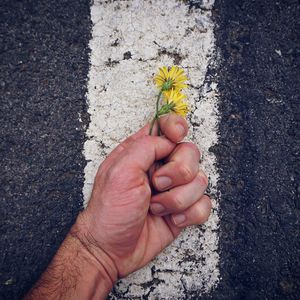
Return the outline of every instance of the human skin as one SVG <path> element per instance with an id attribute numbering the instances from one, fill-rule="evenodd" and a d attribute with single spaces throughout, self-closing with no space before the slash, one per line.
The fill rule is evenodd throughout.
<path id="1" fill-rule="evenodd" d="M 86 209 L 80 213 L 76 221 L 51 263 L 36 284 L 27 295 L 25 299 L 105 299 L 117 279 L 124 277 L 144 266 L 176 238 L 185 227 L 196 224 L 202 224 L 208 219 L 211 209 L 211 202 L 208 196 L 204 195 L 208 181 L 206 176 L 199 168 L 200 153 L 198 149 L 193 143 L 181 142 L 187 134 L 188 128 L 186 121 L 173 113 L 159 118 L 159 124 L 163 136 L 149 136 L 149 125 L 147 125 L 116 147 L 99 168 L 95 180 L 91 199 Z"/>

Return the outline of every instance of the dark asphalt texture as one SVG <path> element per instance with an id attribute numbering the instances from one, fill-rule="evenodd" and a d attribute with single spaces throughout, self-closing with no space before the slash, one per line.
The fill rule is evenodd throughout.
<path id="1" fill-rule="evenodd" d="M 222 196 L 220 206 L 221 217 L 220 230 L 221 272 L 222 280 L 218 288 L 209 295 L 200 298 L 225 299 L 296 299 L 300 297 L 299 234 L 300 151 L 299 138 L 299 48 L 299 1 L 243 0 L 216 0 L 214 15 L 216 22 L 216 42 L 220 50 L 221 60 L 219 67 L 210 71 L 218 74 L 220 94 L 220 144 L 210 149 L 217 154 L 220 177 L 219 188 Z M 49 0 L 30 1 L 2 0 L 0 4 L 0 86 L 1 90 L 0 123 L 1 182 L 0 189 L 0 299 L 18 299 L 30 288 L 50 261 L 80 211 L 82 202 L 83 170 L 85 163 L 82 151 L 85 138 L 84 131 L 89 120 L 85 99 L 88 68 L 88 43 L 91 36 L 90 3 L 86 0 L 61 1 Z M 190 295 L 190 299 L 201 299 L 196 295 Z M 84 123 L 78 122 L 79 112 Z M 191 6 L 197 6 L 196 1 L 190 1 Z"/>
<path id="2" fill-rule="evenodd" d="M 18 299 L 36 281 L 55 253 L 75 219 L 82 204 L 83 170 L 85 163 L 82 151 L 85 137 L 83 126 L 78 120 L 78 113 L 82 113 L 82 120 L 88 122 L 85 94 L 87 90 L 86 85 L 88 70 L 88 44 L 90 37 L 89 1 L 26 0 L 26 1 L 2 0 L 0 6 L 1 70 L 0 74 L 1 96 L 0 125 L 1 180 L 0 195 L 0 299 Z"/>
<path id="3" fill-rule="evenodd" d="M 299 159 L 300 147 L 300 133 L 299 126 L 300 98 L 299 62 L 300 46 L 300 10 L 299 1 L 291 0 L 280 1 L 266 0 L 238 1 L 228 0 L 216 0 L 214 13 L 218 26 L 216 30 L 217 46 L 221 49 L 222 61 L 218 70 L 219 78 L 221 121 L 219 127 L 220 138 L 219 143 L 213 150 L 217 155 L 220 177 L 219 188 L 222 194 L 220 206 L 221 218 L 221 236 L 220 240 L 221 256 L 221 273 L 223 280 L 212 298 L 221 299 L 300 299 L 300 250 L 299 221 L 300 163 Z M 281 50 L 280 56 L 275 50 Z"/>

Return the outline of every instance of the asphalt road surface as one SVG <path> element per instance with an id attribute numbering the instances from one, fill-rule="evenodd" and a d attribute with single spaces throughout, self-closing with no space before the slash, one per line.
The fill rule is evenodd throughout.
<path id="1" fill-rule="evenodd" d="M 300 299 L 299 214 L 300 210 L 299 111 L 300 3 L 295 0 L 257 0 L 250 1 L 216 0 L 212 10 L 212 17 L 215 24 L 215 42 L 220 56 L 217 64 L 211 64 L 208 74 L 218 78 L 219 101 L 218 143 L 209 150 L 216 155 L 219 178 L 217 189 L 219 194 L 219 260 L 220 279 L 217 285 L 207 293 L 186 290 L 184 299 Z M 78 0 L 66 1 L 28 1 L 2 0 L 0 4 L 0 89 L 0 151 L 1 155 L 0 220 L 0 299 L 18 299 L 28 291 L 49 263 L 83 206 L 84 169 L 86 160 L 82 152 L 86 138 L 85 132 L 90 120 L 86 98 L 88 77 L 91 32 L 92 26 L 89 1 Z M 206 1 L 184 1 L 192 9 L 206 10 Z"/>

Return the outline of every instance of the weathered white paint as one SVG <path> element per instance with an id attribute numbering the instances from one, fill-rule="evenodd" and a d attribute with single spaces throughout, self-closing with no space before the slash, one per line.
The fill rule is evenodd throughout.
<path id="1" fill-rule="evenodd" d="M 91 51 L 91 63 L 88 88 L 88 103 L 91 120 L 87 133 L 88 140 L 85 144 L 84 153 L 88 163 L 85 169 L 85 184 L 84 189 L 85 205 L 89 199 L 94 177 L 98 166 L 118 143 L 136 130 L 152 117 L 154 110 L 154 101 L 157 92 L 152 80 L 154 73 L 163 65 L 171 66 L 179 58 L 178 64 L 185 69 L 190 79 L 191 88 L 187 92 L 192 111 L 190 119 L 194 125 L 190 127 L 190 139 L 200 146 L 204 155 L 202 166 L 210 176 L 210 181 L 214 192 L 218 176 L 215 166 L 215 156 L 207 150 L 217 142 L 216 128 L 217 124 L 217 87 L 215 83 L 204 83 L 208 65 L 214 56 L 215 50 L 213 29 L 214 25 L 211 20 L 211 12 L 213 0 L 202 0 L 202 9 L 190 10 L 183 1 L 168 0 L 136 1 L 95 1 L 91 8 L 93 27 L 92 38 L 90 42 Z M 115 290 L 123 296 L 110 295 L 116 299 L 141 299 L 142 295 L 148 294 L 148 299 L 181 299 L 193 291 L 200 293 L 208 292 L 219 282 L 218 256 L 218 203 L 214 199 L 214 211 L 205 226 L 189 228 L 169 247 L 156 259 L 146 267 L 118 283 Z M 129 52 L 133 55 L 131 59 L 124 59 L 124 53 Z"/>

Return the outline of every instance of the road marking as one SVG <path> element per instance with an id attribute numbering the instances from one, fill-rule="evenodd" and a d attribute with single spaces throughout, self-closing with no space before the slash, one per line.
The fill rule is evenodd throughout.
<path id="1" fill-rule="evenodd" d="M 91 65 L 89 74 L 88 93 L 87 97 L 91 119 L 87 133 L 88 139 L 85 144 L 84 151 L 87 162 L 85 170 L 85 183 L 83 191 L 86 205 L 88 201 L 97 168 L 107 155 L 119 142 L 142 126 L 146 121 L 151 119 L 154 111 L 154 99 L 157 92 L 152 82 L 153 74 L 163 65 L 179 65 L 185 69 L 190 79 L 191 87 L 188 92 L 189 101 L 192 108 L 190 134 L 189 138 L 199 145 L 204 155 L 202 166 L 210 176 L 211 188 L 215 193 L 218 175 L 215 165 L 215 157 L 208 149 L 218 141 L 216 130 L 218 122 L 217 99 L 217 85 L 213 82 L 204 83 L 208 66 L 215 56 L 214 24 L 211 19 L 212 0 L 201 0 L 202 8 L 189 10 L 188 6 L 182 1 L 168 0 L 136 1 L 94 1 L 91 10 L 93 26 L 92 38 L 90 42 L 91 54 Z M 189 228 L 169 247 L 156 259 L 143 269 L 118 282 L 111 298 L 120 299 L 118 293 L 125 299 L 141 299 L 142 295 L 148 294 L 148 299 L 182 299 L 187 292 L 207 293 L 219 283 L 218 226 L 218 203 L 214 199 L 214 211 L 205 226 Z"/>

